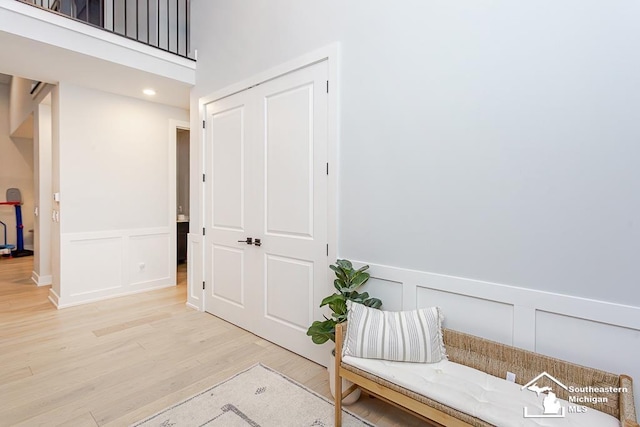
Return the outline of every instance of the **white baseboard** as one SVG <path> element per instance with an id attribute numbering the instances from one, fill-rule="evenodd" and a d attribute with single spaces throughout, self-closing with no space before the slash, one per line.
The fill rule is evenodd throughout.
<path id="1" fill-rule="evenodd" d="M 149 288 L 148 288 L 121 293 L 105 295 L 97 297 L 81 298 L 82 299 L 66 298 L 62 297 L 57 299 L 57 303 L 54 302 L 58 309 L 62 309 L 75 306 L 107 300 L 124 296 L 132 295 L 147 292 L 154 290 L 176 286 L 173 284 L 167 284 Z M 51 301 L 51 294 L 50 299 Z"/>
<path id="2" fill-rule="evenodd" d="M 49 291 L 49 295 L 48 297 L 51 302 L 55 307 L 59 309 L 60 308 L 59 303 L 59 296 L 52 287 Z"/>
<path id="3" fill-rule="evenodd" d="M 31 280 L 38 286 L 44 286 L 51 285 L 53 280 L 52 275 L 48 275 L 40 276 L 37 272 L 33 271 L 32 272 Z"/>
<path id="4" fill-rule="evenodd" d="M 193 309 L 197 311 L 204 311 L 200 309 L 201 308 L 189 302 L 187 302 L 184 304 L 188 307 Z"/>

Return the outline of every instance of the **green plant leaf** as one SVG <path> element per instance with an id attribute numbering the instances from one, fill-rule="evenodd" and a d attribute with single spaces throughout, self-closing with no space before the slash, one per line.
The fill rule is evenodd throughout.
<path id="1" fill-rule="evenodd" d="M 336 299 L 329 303 L 329 304 L 330 309 L 335 313 L 333 314 L 342 315 L 346 315 L 347 311 L 346 301 L 343 299 Z"/>
<path id="2" fill-rule="evenodd" d="M 343 260 L 337 260 L 337 265 L 343 269 L 348 271 L 353 269 L 352 263 L 348 260 L 341 259 Z"/>
<path id="3" fill-rule="evenodd" d="M 364 300 L 369 299 L 369 295 L 368 292 L 364 292 L 359 295 L 360 300 L 361 299 Z"/>
<path id="4" fill-rule="evenodd" d="M 363 304 L 369 307 L 378 309 L 382 306 L 382 302 L 380 299 L 374 298 L 369 298 L 363 302 Z"/>
<path id="5" fill-rule="evenodd" d="M 326 306 L 324 305 L 329 305 L 334 302 L 338 300 L 340 300 L 344 301 L 344 296 L 340 294 L 333 294 L 329 296 L 324 298 L 321 303 L 320 307 Z"/>
<path id="6" fill-rule="evenodd" d="M 356 273 L 365 271 L 366 270 L 370 268 L 369 265 L 364 265 L 363 267 L 359 268 L 356 272 Z"/>
<path id="7" fill-rule="evenodd" d="M 338 278 L 343 280 L 346 281 L 348 280 L 347 274 L 345 272 L 341 267 L 333 265 L 330 266 L 330 267 L 335 273 Z"/>
<path id="8" fill-rule="evenodd" d="M 335 342 L 335 324 L 347 321 L 347 301 L 349 300 L 375 308 L 381 308 L 382 302 L 376 298 L 370 298 L 368 292 L 358 293 L 357 289 L 369 280 L 370 274 L 365 272 L 369 267 L 367 264 L 354 271 L 352 263 L 348 260 L 338 259 L 335 265 L 330 265 L 330 269 L 335 273 L 336 278 L 333 283 L 335 288 L 338 292 L 327 297 L 322 300 L 320 307 L 328 306 L 332 312 L 331 317 L 323 316 L 325 321 L 316 321 L 308 328 L 307 335 L 311 336 L 314 343 L 321 344 L 331 340 Z"/>
<path id="9" fill-rule="evenodd" d="M 330 319 L 322 322 L 318 321 L 314 321 L 307 331 L 307 335 L 311 337 L 313 342 L 317 344 L 322 344 L 330 340 L 335 342 L 335 326 L 336 322 Z"/>
<path id="10" fill-rule="evenodd" d="M 354 275 L 354 276 L 351 281 L 351 283 L 350 287 L 353 289 L 357 289 L 358 288 L 368 281 L 370 277 L 370 274 L 365 272 L 359 272 Z"/>

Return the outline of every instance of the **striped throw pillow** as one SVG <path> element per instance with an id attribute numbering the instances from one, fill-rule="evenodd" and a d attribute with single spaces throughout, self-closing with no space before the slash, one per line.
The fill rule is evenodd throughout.
<path id="1" fill-rule="evenodd" d="M 393 312 L 375 309 L 348 301 L 348 324 L 346 336 L 343 347 L 343 355 L 365 358 L 410 362 L 434 363 L 447 358 L 444 345 L 441 325 L 443 318 L 439 308 L 431 307 L 411 311 Z"/>

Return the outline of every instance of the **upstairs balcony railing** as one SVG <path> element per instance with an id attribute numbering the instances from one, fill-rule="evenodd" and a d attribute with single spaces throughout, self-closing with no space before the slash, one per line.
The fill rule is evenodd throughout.
<path id="1" fill-rule="evenodd" d="M 190 59 L 194 58 L 190 48 L 190 0 L 17 0 L 25 3 L 84 22 L 102 29 L 175 54 Z"/>

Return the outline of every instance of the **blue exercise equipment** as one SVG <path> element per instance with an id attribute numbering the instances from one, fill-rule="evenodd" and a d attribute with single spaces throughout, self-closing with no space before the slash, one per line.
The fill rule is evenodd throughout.
<path id="1" fill-rule="evenodd" d="M 4 243 L 0 245 L 0 254 L 7 254 L 11 255 L 12 251 L 16 248 L 14 247 L 16 246 L 7 244 L 7 236 L 6 225 L 4 222 L 0 221 L 0 225 L 3 227 Z"/>
<path id="2" fill-rule="evenodd" d="M 6 192 L 6 197 L 7 201 L 3 202 L 0 202 L 0 205 L 7 205 L 14 206 L 16 219 L 16 233 L 17 239 L 16 246 L 7 244 L 6 239 L 6 224 L 2 223 L 4 230 L 4 245 L 0 245 L 0 251 L 8 249 L 10 250 L 9 257 L 20 257 L 33 255 L 33 251 L 24 249 L 24 239 L 23 232 L 24 226 L 22 220 L 22 214 L 21 209 L 22 201 L 20 189 L 15 188 L 9 188 Z"/>

